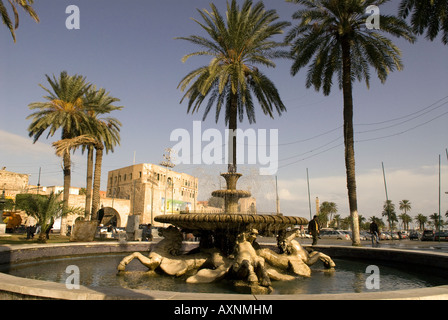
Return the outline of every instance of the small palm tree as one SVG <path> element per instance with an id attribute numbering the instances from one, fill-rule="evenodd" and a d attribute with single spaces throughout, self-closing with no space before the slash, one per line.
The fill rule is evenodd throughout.
<path id="1" fill-rule="evenodd" d="M 83 97 L 91 85 L 86 82 L 85 78 L 79 75 L 69 76 L 65 70 L 60 75 L 58 80 L 53 74 L 53 79 L 46 75 L 47 80 L 51 86 L 51 90 L 39 85 L 50 95 L 44 96 L 45 102 L 35 102 L 30 104 L 29 108 L 36 111 L 27 117 L 27 119 L 33 119 L 28 128 L 29 136 L 33 138 L 34 143 L 39 139 L 44 132 L 48 130 L 47 138 L 54 135 L 59 130 L 61 130 L 61 139 L 67 139 L 72 138 L 80 134 L 86 127 L 89 123 Z M 63 157 L 64 191 L 63 199 L 68 205 L 70 182 L 71 184 L 71 164 L 70 153 L 66 153 Z"/>
<path id="2" fill-rule="evenodd" d="M 19 25 L 19 17 L 17 9 L 17 5 L 21 7 L 26 12 L 30 15 L 31 18 L 37 22 L 39 22 L 39 17 L 31 6 L 34 2 L 34 0 L 8 0 L 9 4 L 10 4 L 14 14 L 14 23 L 12 22 L 7 10 L 2 0 L 0 0 L 0 14 L 3 22 L 11 33 L 14 42 L 16 42 L 16 38 L 15 31 Z"/>
<path id="3" fill-rule="evenodd" d="M 294 76 L 301 69 L 310 64 L 307 74 L 306 83 L 307 88 L 312 86 L 318 91 L 322 89 L 325 96 L 329 95 L 333 84 L 333 76 L 337 75 L 339 86 L 343 93 L 344 138 L 348 196 L 350 212 L 353 225 L 353 245 L 360 245 L 355 170 L 353 119 L 353 104 L 352 87 L 355 79 L 359 81 L 364 80 L 369 88 L 371 67 L 375 70 L 379 79 L 384 83 L 389 73 L 403 68 L 400 56 L 401 52 L 391 41 L 383 35 L 384 33 L 403 38 L 411 42 L 415 40 L 409 26 L 402 20 L 393 16 L 381 14 L 381 30 L 369 30 L 366 26 L 366 10 L 371 5 L 382 5 L 388 0 L 320 0 L 286 0 L 290 2 L 297 3 L 305 7 L 294 13 L 293 18 L 300 20 L 299 24 L 292 28 L 285 39 L 292 44 L 291 53 L 294 61 L 291 68 L 291 72 Z"/>
<path id="4" fill-rule="evenodd" d="M 275 21 L 279 18 L 274 9 L 266 11 L 262 2 L 258 2 L 254 6 L 251 0 L 245 0 L 240 10 L 236 0 L 232 0 L 227 6 L 225 18 L 221 15 L 214 4 L 210 4 L 212 11 L 198 10 L 204 22 L 195 21 L 204 29 L 208 36 L 194 36 L 176 38 L 191 42 L 201 47 L 200 51 L 189 54 L 183 57 L 183 62 L 193 56 L 210 56 L 211 60 L 209 64 L 194 70 L 184 77 L 178 87 L 183 91 L 187 90 L 181 101 L 189 99 L 187 112 L 193 113 L 198 111 L 204 100 L 208 97 L 208 102 L 205 108 L 203 119 L 207 117 L 212 107 L 216 104 L 215 120 L 217 122 L 223 108 L 225 115 L 225 120 L 231 134 L 237 129 L 237 119 L 242 123 L 245 113 L 250 123 L 255 123 L 255 112 L 253 94 L 259 103 L 264 114 L 274 117 L 274 111 L 281 115 L 286 109 L 274 84 L 257 66 L 275 67 L 272 58 L 287 57 L 287 53 L 277 49 L 285 44 L 272 40 L 273 36 L 283 33 L 283 29 L 290 23 Z M 233 135 L 233 157 L 229 161 L 229 171 L 236 171 L 236 137 Z"/>
<path id="5" fill-rule="evenodd" d="M 399 14 L 402 18 L 406 18 L 411 14 L 411 24 L 414 32 L 419 35 L 423 35 L 426 30 L 426 38 L 432 41 L 441 33 L 442 35 L 442 41 L 446 46 L 448 43 L 448 5 L 446 0 L 429 0 L 425 1 L 417 0 L 402 0 L 399 9 Z"/>
<path id="6" fill-rule="evenodd" d="M 58 200 L 59 196 L 60 195 L 53 192 L 50 195 L 24 194 L 17 195 L 16 200 L 16 206 L 26 212 L 26 214 L 35 218 L 41 227 L 41 231 L 37 242 L 46 243 L 46 232 L 52 225 L 53 221 L 70 213 L 75 214 L 81 213 L 80 208 L 70 208 L 64 205 L 64 201 Z"/>

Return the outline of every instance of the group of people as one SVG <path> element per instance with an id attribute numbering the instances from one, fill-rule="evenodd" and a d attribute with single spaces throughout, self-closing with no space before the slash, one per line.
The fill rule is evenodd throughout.
<path id="1" fill-rule="evenodd" d="M 312 235 L 312 239 L 313 239 L 312 245 L 316 245 L 319 237 L 320 230 L 320 226 L 319 224 L 317 215 L 314 215 L 313 219 L 309 222 L 308 227 L 308 232 Z M 372 241 L 372 245 L 377 244 L 379 244 L 379 229 L 377 224 L 374 220 L 370 225 L 370 232 L 372 236 L 371 241 Z"/>
<path id="2" fill-rule="evenodd" d="M 41 231 L 41 227 L 37 222 L 35 218 L 31 216 L 27 216 L 25 220 L 26 234 L 27 234 L 26 239 L 33 239 L 35 234 L 40 233 Z M 46 234 L 46 239 L 49 239 L 49 235 L 53 227 L 54 221 L 54 219 L 52 218 L 49 226 L 45 232 Z"/>

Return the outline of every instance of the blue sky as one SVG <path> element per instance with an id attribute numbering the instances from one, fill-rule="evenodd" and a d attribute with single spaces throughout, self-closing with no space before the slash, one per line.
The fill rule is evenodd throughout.
<path id="1" fill-rule="evenodd" d="M 196 8 L 209 8 L 209 1 L 197 0 L 110 0 L 82 1 L 40 0 L 34 6 L 41 20 L 39 24 L 34 23 L 24 12 L 20 12 L 20 24 L 15 45 L 6 27 L 0 29 L 1 50 L 0 55 L 0 165 L 11 171 L 31 174 L 29 183 L 36 184 L 38 170 L 42 167 L 41 185 L 62 185 L 61 161 L 54 155 L 50 146 L 59 136 L 46 140 L 44 135 L 35 146 L 27 135 L 29 103 L 43 100 L 44 92 L 37 84 L 47 85 L 44 74 L 57 75 L 63 70 L 85 76 L 89 82 L 107 89 L 126 108 L 114 114 L 122 123 L 121 146 L 104 158 L 102 190 L 106 188 L 107 171 L 133 164 L 134 156 L 136 163 L 159 163 L 165 150 L 176 143 L 170 141 L 170 133 L 179 127 L 192 131 L 193 121 L 202 120 L 202 114 L 186 114 L 186 103 L 180 104 L 182 93 L 177 86 L 182 77 L 197 66 L 209 63 L 207 59 L 193 58 L 182 64 L 181 57 L 197 49 L 188 43 L 174 38 L 203 32 L 190 18 L 199 18 Z M 446 150 L 447 144 L 448 81 L 448 46 L 443 46 L 439 40 L 430 43 L 421 36 L 415 44 L 393 39 L 403 52 L 404 71 L 391 73 L 384 85 L 372 75 L 371 88 L 367 89 L 364 83 L 355 83 L 354 90 L 355 149 L 358 189 L 359 213 L 365 216 L 380 215 L 385 198 L 381 162 L 385 165 L 389 197 L 398 207 L 398 200 L 407 199 L 413 204 L 411 215 L 422 213 L 428 215 L 438 211 L 438 156 L 442 154 L 442 213 L 447 211 L 448 171 Z M 272 120 L 257 112 L 257 123 L 250 127 L 246 119 L 241 128 L 279 129 L 279 160 L 278 181 L 281 209 L 284 214 L 309 217 L 306 168 L 309 172 L 312 206 L 314 213 L 314 199 L 336 202 L 342 216 L 348 215 L 342 130 L 342 94 L 335 85 L 330 96 L 305 88 L 305 69 L 292 78 L 289 61 L 278 61 L 275 69 L 264 70 L 275 83 L 288 110 L 285 114 Z M 244 174 L 239 183 L 239 188 L 249 188 L 256 197 L 259 211 L 275 211 L 275 177 L 258 175 L 255 166 L 240 166 L 239 170 Z M 199 200 L 207 199 L 212 190 L 220 187 L 219 172 L 225 171 L 224 165 L 198 166 L 181 164 L 174 169 L 200 177 Z M 282 20 L 292 21 L 291 14 L 299 7 L 279 0 L 264 1 L 266 8 L 277 10 Z M 78 150 L 74 157 L 73 185 L 83 187 L 85 178 L 85 158 Z M 65 26 L 67 6 L 73 4 L 80 8 L 80 30 L 68 30 Z M 223 118 L 216 124 L 211 113 L 201 127 L 225 129 Z M 381 12 L 397 12 L 398 0 L 381 7 Z M 225 1 L 215 1 L 223 9 Z"/>

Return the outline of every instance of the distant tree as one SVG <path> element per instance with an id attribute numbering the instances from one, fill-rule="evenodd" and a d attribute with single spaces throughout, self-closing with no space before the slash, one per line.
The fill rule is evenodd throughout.
<path id="1" fill-rule="evenodd" d="M 331 223 L 333 214 L 336 214 L 338 210 L 336 204 L 337 203 L 324 201 L 320 206 L 319 211 L 319 221 L 325 222 L 326 223 L 327 222 Z"/>
<path id="2" fill-rule="evenodd" d="M 408 211 L 410 211 L 412 207 L 411 206 L 411 202 L 408 200 L 401 200 L 399 203 L 399 209 L 403 211 L 404 211 L 405 215 Z"/>
<path id="3" fill-rule="evenodd" d="M 395 206 L 392 202 L 392 200 L 387 200 L 384 205 L 382 215 L 386 217 L 389 224 L 389 228 L 391 232 L 392 231 L 394 227 L 394 223 L 398 221 L 395 210 Z"/>
<path id="4" fill-rule="evenodd" d="M 409 223 L 412 222 L 412 217 L 406 213 L 402 213 L 404 214 L 401 214 L 397 217 L 401 220 L 403 227 L 403 229 L 408 230 L 409 228 Z"/>
<path id="5" fill-rule="evenodd" d="M 428 221 L 428 218 L 422 214 L 420 213 L 415 217 L 415 221 L 419 224 L 419 228 L 420 230 L 424 230 L 425 229 L 425 225 Z"/>
<path id="6" fill-rule="evenodd" d="M 442 227 L 444 222 L 443 221 L 438 213 L 434 213 L 429 217 L 433 222 L 434 226 L 437 230 L 441 227 Z"/>

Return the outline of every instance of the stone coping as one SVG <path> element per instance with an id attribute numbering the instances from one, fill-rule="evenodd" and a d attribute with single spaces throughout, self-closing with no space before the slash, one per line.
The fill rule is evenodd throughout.
<path id="1" fill-rule="evenodd" d="M 235 294 L 193 293 L 148 290 L 134 290 L 122 288 L 89 288 L 81 285 L 79 289 L 67 289 L 65 284 L 17 277 L 0 272 L 0 299 L 41 299 L 86 300 L 222 300 L 329 300 L 370 300 L 383 299 L 387 300 L 398 299 L 429 299 L 433 300 L 438 299 L 448 300 L 448 285 L 426 288 L 395 291 L 334 294 L 267 295 Z M 10 245 L 0 245 L 0 264 L 6 264 L 59 256 L 123 252 L 147 251 L 153 243 L 147 242 L 130 242 L 124 243 L 110 242 L 104 243 L 93 242 L 89 243 Z M 436 267 L 448 270 L 448 253 L 380 248 L 374 248 L 322 245 L 314 248 L 331 256 L 341 258 L 373 259 L 416 264 L 432 268 Z M 184 246 L 185 250 L 190 249 L 198 244 L 186 242 Z"/>

